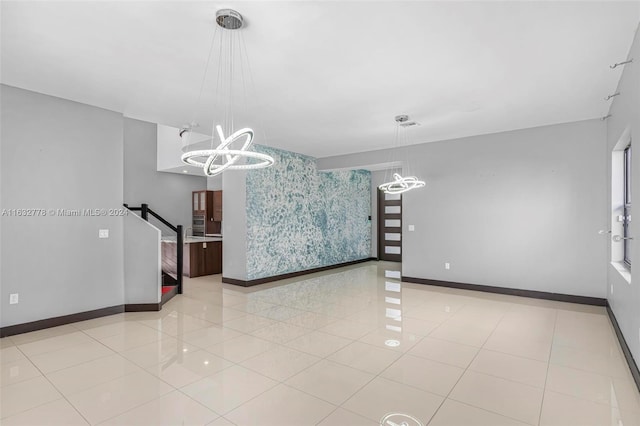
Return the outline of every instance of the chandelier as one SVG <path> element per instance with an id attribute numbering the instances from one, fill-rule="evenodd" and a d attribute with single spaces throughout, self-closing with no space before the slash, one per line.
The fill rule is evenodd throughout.
<path id="1" fill-rule="evenodd" d="M 410 190 L 420 188 L 425 186 L 425 182 L 414 176 L 407 176 L 403 177 L 400 173 L 393 173 L 393 181 L 387 177 L 386 182 L 378 186 L 378 188 L 388 194 L 400 194 Z M 399 115 L 395 117 L 396 125 L 395 141 L 394 145 L 396 152 L 402 148 L 402 142 L 399 136 L 400 129 L 402 126 L 404 139 L 407 139 L 405 127 L 418 124 L 414 122 L 408 122 L 408 115 Z M 409 167 L 409 162 L 408 149 L 407 147 L 405 167 L 407 174 L 410 174 Z"/>
<path id="2" fill-rule="evenodd" d="M 220 35 L 218 42 L 218 56 L 219 60 L 217 78 L 217 85 L 214 100 L 214 120 L 215 130 L 220 142 L 215 146 L 215 136 L 212 136 L 209 147 L 202 149 L 201 143 L 191 144 L 191 136 L 193 129 L 199 125 L 193 121 L 180 129 L 179 135 L 183 144 L 181 160 L 186 164 L 202 168 L 206 176 L 215 176 L 226 170 L 246 170 L 264 168 L 274 164 L 274 159 L 269 155 L 249 150 L 254 140 L 254 132 L 251 128 L 245 127 L 234 131 L 234 83 L 245 88 L 244 73 L 246 68 L 250 74 L 250 66 L 243 64 L 243 57 L 248 57 L 244 48 L 244 39 L 235 35 L 244 26 L 244 20 L 241 14 L 231 9 L 223 9 L 216 12 L 216 25 L 201 86 L 198 104 L 202 95 L 204 86 L 219 29 Z M 234 53 L 238 56 L 240 67 L 234 66 Z M 231 148 L 237 140 L 241 147 Z M 234 75 L 239 72 L 239 78 L 234 81 Z M 225 128 L 229 135 L 225 137 Z M 215 114 L 220 114 L 216 120 Z M 218 101 L 222 104 L 219 109 Z"/>

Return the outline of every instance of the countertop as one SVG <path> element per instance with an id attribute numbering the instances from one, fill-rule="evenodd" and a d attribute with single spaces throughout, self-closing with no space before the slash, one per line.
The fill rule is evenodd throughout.
<path id="1" fill-rule="evenodd" d="M 222 242 L 222 237 L 197 237 L 189 236 L 184 239 L 185 244 L 197 243 L 208 242 Z M 162 242 L 175 243 L 176 241 L 176 236 L 163 236 L 161 240 Z"/>

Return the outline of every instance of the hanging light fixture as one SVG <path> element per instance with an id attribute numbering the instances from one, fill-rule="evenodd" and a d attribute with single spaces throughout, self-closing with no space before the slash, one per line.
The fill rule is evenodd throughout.
<path id="1" fill-rule="evenodd" d="M 403 177 L 400 173 L 393 173 L 393 181 L 387 178 L 385 183 L 382 184 L 377 187 L 385 193 L 392 194 L 400 194 L 410 190 L 420 188 L 426 186 L 425 182 L 414 176 L 407 176 Z M 402 142 L 399 137 L 400 129 L 402 127 L 404 139 L 406 139 L 406 127 L 418 124 L 417 123 L 408 121 L 409 117 L 406 115 L 399 115 L 395 117 L 396 124 L 395 143 L 395 150 L 401 150 L 402 146 Z M 405 167 L 407 174 L 410 174 L 409 167 L 409 162 L 408 149 L 407 147 Z"/>
<path id="2" fill-rule="evenodd" d="M 191 144 L 191 136 L 194 128 L 198 126 L 194 121 L 180 129 L 179 135 L 183 145 L 183 153 L 180 159 L 186 164 L 202 168 L 206 176 L 214 176 L 226 170 L 245 170 L 262 168 L 274 165 L 274 159 L 269 155 L 249 150 L 254 140 L 254 132 L 251 128 L 245 127 L 234 131 L 234 73 L 239 72 L 243 89 L 245 89 L 243 57 L 247 56 L 244 48 L 244 40 L 240 37 L 235 37 L 244 24 L 244 19 L 241 14 L 231 9 L 223 9 L 216 12 L 216 26 L 200 90 L 198 104 L 202 96 L 204 85 L 209 69 L 209 65 L 216 42 L 216 36 L 220 27 L 219 54 L 219 60 L 215 98 L 213 127 L 219 139 L 219 144 L 215 145 L 215 134 L 211 139 L 209 147 L 202 149 L 201 143 Z M 234 52 L 238 55 L 240 63 L 239 68 L 234 66 Z M 239 149 L 231 149 L 232 144 L 237 141 L 243 142 Z M 223 112 L 217 111 L 217 101 L 221 101 Z M 250 68 L 247 63 L 246 71 L 250 73 Z M 214 117 L 216 113 L 220 114 L 218 118 Z"/>

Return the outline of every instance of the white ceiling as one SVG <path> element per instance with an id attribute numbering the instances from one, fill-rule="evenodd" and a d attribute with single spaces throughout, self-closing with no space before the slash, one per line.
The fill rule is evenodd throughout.
<path id="1" fill-rule="evenodd" d="M 394 116 L 404 112 L 422 125 L 408 130 L 411 144 L 594 118 L 607 114 L 609 103 L 602 99 L 615 91 L 622 67 L 610 71 L 608 65 L 625 60 L 640 18 L 640 2 L 552 2 L 500 2 L 298 1 L 294 2 L 84 1 L 57 2 L 1 1 L 1 79 L 2 83 L 122 112 L 127 116 L 177 127 L 192 120 L 212 34 L 215 10 L 231 6 L 244 15 L 248 26 L 242 30 L 257 91 L 247 107 L 236 114 L 236 122 L 253 127 L 258 135 L 256 142 L 319 157 L 393 147 Z M 195 121 L 212 123 L 210 108 L 213 89 L 209 89 Z"/>

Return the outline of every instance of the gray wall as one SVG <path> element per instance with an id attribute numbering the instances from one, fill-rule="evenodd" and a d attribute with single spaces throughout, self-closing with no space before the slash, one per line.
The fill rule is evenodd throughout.
<path id="1" fill-rule="evenodd" d="M 123 196 L 123 120 L 121 114 L 8 86 L 0 85 L 2 127 L 0 135 L 1 166 L 0 171 L 2 208 L 9 209 L 119 209 Z M 6 326 L 123 304 L 123 218 L 118 216 L 53 217 L 48 213 L 46 217 L 16 217 L 2 216 L 0 309 L 2 326 Z M 109 239 L 98 239 L 98 229 L 110 229 Z M 19 304 L 9 305 L 9 293 L 19 293 Z"/>
<path id="2" fill-rule="evenodd" d="M 192 218 L 192 208 L 191 199 L 192 191 L 207 189 L 207 182 L 205 177 L 191 176 L 157 171 L 157 124 L 126 118 L 124 122 L 124 202 L 132 206 L 138 206 L 143 203 L 149 204 L 150 208 L 174 225 L 181 224 L 185 229 L 191 226 Z M 151 219 L 152 223 L 158 227 L 165 234 L 175 234 L 155 219 Z"/>
<path id="3" fill-rule="evenodd" d="M 606 201 L 604 152 L 605 124 L 598 119 L 411 146 L 411 172 L 427 182 L 427 187 L 403 194 L 403 276 L 598 297 L 605 297 L 606 268 L 602 261 L 602 239 L 596 232 L 606 226 L 606 215 L 602 208 Z M 394 157 L 390 150 L 319 159 L 319 168 L 329 169 L 383 163 Z M 445 270 L 444 262 L 451 262 L 451 270 Z M 407 232 L 410 224 L 415 226 L 415 232 Z"/>
<path id="4" fill-rule="evenodd" d="M 214 191 L 218 190 L 222 190 L 222 185 L 223 174 L 220 174 L 215 176 L 206 178 L 207 185 L 207 189 L 210 190 Z"/>
<path id="5" fill-rule="evenodd" d="M 620 95 L 614 98 L 610 111 L 612 117 L 607 120 L 607 146 L 606 155 L 608 200 L 611 200 L 612 186 L 612 151 L 622 136 L 628 132 L 633 140 L 632 161 L 633 184 L 632 189 L 632 199 L 637 205 L 640 198 L 640 140 L 638 136 L 640 132 L 640 68 L 637 62 L 640 57 L 640 33 L 636 32 L 635 38 L 628 57 L 636 60 L 632 66 L 625 66 L 618 88 Z M 604 260 L 607 266 L 608 292 L 608 300 L 633 355 L 636 360 L 640 359 L 640 287 L 638 277 L 627 282 L 610 261 L 612 244 L 618 245 L 618 250 L 621 243 L 612 243 L 610 238 L 607 238 L 608 243 L 602 242 L 606 249 Z M 636 275 L 640 269 L 640 250 L 638 250 L 638 240 L 640 236 L 638 232 L 638 207 L 635 206 L 635 221 L 631 222 L 630 234 L 636 239 L 632 241 L 632 257 L 631 261 Z M 612 215 L 612 202 L 608 201 L 605 205 L 607 218 Z"/>
<path id="6" fill-rule="evenodd" d="M 223 199 L 223 220 L 222 224 L 223 244 L 223 277 L 247 281 L 247 236 L 246 187 L 246 171 L 237 170 L 224 173 L 226 174 L 222 181 Z"/>
<path id="7" fill-rule="evenodd" d="M 124 268 L 125 304 L 147 304 L 160 302 L 161 296 L 161 231 L 135 214 L 129 214 L 124 219 Z"/>

